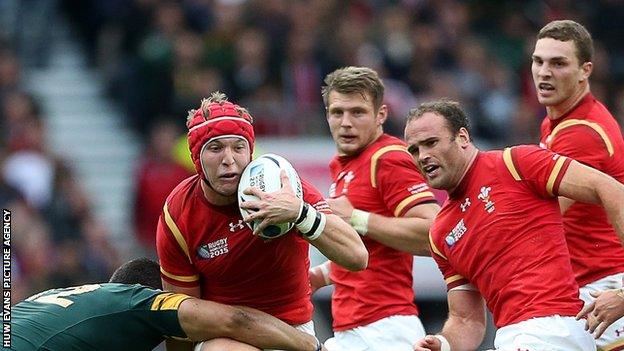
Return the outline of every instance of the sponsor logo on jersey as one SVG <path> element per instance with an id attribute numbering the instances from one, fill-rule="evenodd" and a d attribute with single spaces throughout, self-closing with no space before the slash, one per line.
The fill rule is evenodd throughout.
<path id="1" fill-rule="evenodd" d="M 344 184 L 342 190 L 342 194 L 345 195 L 347 194 L 348 188 L 350 183 L 355 177 L 354 173 L 353 171 L 349 171 L 344 177 Z"/>
<path id="2" fill-rule="evenodd" d="M 355 177 L 355 175 L 353 171 L 349 171 L 347 172 L 343 171 L 338 174 L 338 175 L 335 182 L 332 183 L 329 190 L 329 194 L 330 198 L 334 198 L 337 196 L 336 193 L 337 186 L 338 182 L 339 182 L 344 179 L 344 182 L 342 186 L 341 195 L 346 195 L 348 191 L 348 187 L 350 183 Z"/>
<path id="3" fill-rule="evenodd" d="M 239 218 L 238 222 L 230 222 L 229 225 L 229 231 L 231 232 L 235 232 L 235 231 L 244 229 L 245 225 L 244 227 L 243 220 Z"/>
<path id="4" fill-rule="evenodd" d="M 207 244 L 204 244 L 198 247 L 197 252 L 198 256 L 202 259 L 211 259 L 224 254 L 228 253 L 229 250 L 227 241 L 228 237 L 222 238 Z"/>
<path id="5" fill-rule="evenodd" d="M 410 194 L 416 194 L 425 191 L 429 190 L 429 185 L 428 187 L 427 183 L 420 183 L 411 186 L 407 188 L 408 192 L 412 193 Z"/>
<path id="6" fill-rule="evenodd" d="M 488 213 L 492 213 L 495 209 L 494 203 L 490 198 L 491 187 L 487 186 L 485 186 L 480 188 L 480 194 L 478 195 L 478 199 L 485 203 L 485 209 Z"/>
<path id="7" fill-rule="evenodd" d="M 326 200 L 323 199 L 319 201 L 311 205 L 318 211 L 331 211 L 330 207 Z"/>
<path id="8" fill-rule="evenodd" d="M 462 212 L 466 212 L 467 208 L 470 207 L 471 203 L 470 199 L 469 198 L 465 198 L 464 202 L 461 205 L 460 203 L 460 208 Z"/>
<path id="9" fill-rule="evenodd" d="M 449 247 L 451 247 L 457 243 L 466 232 L 467 231 L 467 227 L 466 227 L 463 219 L 461 219 L 446 237 L 445 239 L 446 243 Z"/>
<path id="10" fill-rule="evenodd" d="M 334 198 L 335 196 L 336 184 L 335 182 L 331 184 L 329 190 L 329 196 L 330 198 Z"/>

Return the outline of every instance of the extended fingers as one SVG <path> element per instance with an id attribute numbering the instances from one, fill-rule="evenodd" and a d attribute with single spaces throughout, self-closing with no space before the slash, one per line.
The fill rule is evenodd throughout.
<path id="1" fill-rule="evenodd" d="M 578 320 L 582 318 L 587 316 L 587 314 L 594 310 L 595 304 L 595 302 L 590 302 L 592 303 L 588 304 L 582 308 L 580 312 L 576 315 L 576 319 Z"/>
<path id="2" fill-rule="evenodd" d="M 597 328 L 596 327 L 594 335 L 595 339 L 599 339 L 600 337 L 604 332 L 610 324 L 610 323 L 605 322 L 601 322 Z"/>
<path id="3" fill-rule="evenodd" d="M 245 189 L 244 188 L 243 194 L 249 195 L 253 195 L 261 199 L 265 193 L 257 187 L 249 187 Z"/>
<path id="4" fill-rule="evenodd" d="M 602 291 L 591 291 L 590 294 L 592 297 L 597 298 L 604 292 Z"/>
<path id="5" fill-rule="evenodd" d="M 251 212 L 257 212 L 261 207 L 261 202 L 259 201 L 244 201 L 240 203 L 239 206 L 244 209 Z"/>

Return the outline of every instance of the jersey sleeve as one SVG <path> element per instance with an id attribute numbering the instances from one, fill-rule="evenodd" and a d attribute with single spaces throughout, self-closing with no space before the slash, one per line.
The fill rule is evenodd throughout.
<path id="1" fill-rule="evenodd" d="M 332 213 L 331 209 L 328 204 L 324 197 L 317 189 L 304 179 L 301 179 L 302 184 L 303 194 L 304 201 L 308 203 L 314 207 L 318 211 L 322 212 L 326 214 L 330 214 Z"/>
<path id="2" fill-rule="evenodd" d="M 144 323 L 150 325 L 152 330 L 157 330 L 162 336 L 179 340 L 189 340 L 186 334 L 179 323 L 178 310 L 182 302 L 190 298 L 188 295 L 175 293 L 165 292 L 144 287 L 138 287 L 134 292 L 129 305 L 141 310 L 147 310 L 146 314 L 135 314 L 135 318 L 142 318 Z"/>
<path id="3" fill-rule="evenodd" d="M 465 285 L 470 283 L 467 279 L 457 272 L 450 263 L 447 258 L 437 246 L 430 235 L 430 249 L 432 257 L 436 263 L 444 278 L 445 282 L 447 286 L 447 291 L 460 286 Z"/>
<path id="4" fill-rule="evenodd" d="M 400 150 L 396 149 L 385 153 L 377 159 L 371 159 L 371 170 L 375 175 L 374 179 L 373 186 L 376 186 L 383 199 L 387 207 L 391 210 L 395 217 L 401 217 L 411 208 L 423 202 L 435 202 L 435 196 L 416 167 L 411 156 L 402 149 Z"/>
<path id="5" fill-rule="evenodd" d="M 594 168 L 600 169 L 604 161 L 613 155 L 613 147 L 609 138 L 600 125 L 585 121 L 579 121 L 576 124 L 574 120 L 562 122 L 552 133 L 550 142 L 548 146 L 550 150 L 557 153 L 571 158 Z"/>
<path id="6" fill-rule="evenodd" d="M 572 159 L 532 145 L 523 145 L 504 149 L 503 154 L 503 159 L 507 170 L 516 181 L 522 181 L 541 197 L 548 198 L 557 196 L 560 183 Z"/>
<path id="7" fill-rule="evenodd" d="M 195 267 L 192 262 L 188 246 L 177 224 L 170 213 L 166 202 L 158 222 L 156 241 L 157 253 L 160 263 L 161 277 L 168 282 L 176 286 L 189 287 L 197 286 L 199 283 L 199 275 Z"/>

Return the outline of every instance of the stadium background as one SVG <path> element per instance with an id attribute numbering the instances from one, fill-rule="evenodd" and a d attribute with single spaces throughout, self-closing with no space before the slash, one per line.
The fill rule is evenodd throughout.
<path id="1" fill-rule="evenodd" d="M 320 88 L 324 74 L 344 65 L 364 65 L 376 69 L 384 78 L 390 114 L 385 131 L 400 136 L 407 109 L 431 98 L 448 97 L 461 101 L 470 115 L 477 143 L 484 148 L 538 141 L 538 124 L 545 111 L 536 102 L 530 71 L 530 58 L 537 30 L 552 19 L 574 19 L 586 25 L 594 37 L 596 50 L 590 88 L 622 122 L 624 111 L 624 2 L 619 0 L 585 1 L 541 1 L 313 0 L 309 1 L 267 0 L 1 0 L 0 11 L 0 204 L 13 211 L 12 260 L 12 303 L 42 289 L 105 280 L 118 264 L 129 257 L 153 254 L 153 227 L 164 196 L 190 171 L 183 134 L 186 111 L 197 106 L 200 99 L 216 89 L 227 93 L 230 98 L 248 108 L 254 117 L 259 152 L 277 152 L 290 159 L 302 175 L 326 192 L 328 188 L 327 162 L 335 151 L 324 119 Z M 431 259 L 417 258 L 415 272 L 417 299 L 427 331 L 437 332 L 446 314 L 443 282 Z M 326 288 L 315 295 L 317 329 L 323 340 L 330 333 L 328 299 L 331 291 Z M 314 253 L 313 264 L 323 259 Z M 491 344 L 491 329 L 484 346 Z"/>

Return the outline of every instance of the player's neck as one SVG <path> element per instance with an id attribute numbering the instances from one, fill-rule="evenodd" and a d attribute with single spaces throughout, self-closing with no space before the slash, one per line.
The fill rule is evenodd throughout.
<path id="1" fill-rule="evenodd" d="M 466 175 L 476 159 L 479 151 L 474 145 L 470 144 L 465 152 L 467 157 L 465 158 L 466 162 L 464 163 L 462 173 L 461 171 L 460 176 L 455 183 L 455 187 L 451 189 L 448 189 L 448 193 L 451 194 L 458 188 L 464 179 Z"/>
<path id="2" fill-rule="evenodd" d="M 581 88 L 574 92 L 574 94 L 560 104 L 555 106 L 546 106 L 548 116 L 550 119 L 555 120 L 560 118 L 565 115 L 571 110 L 578 105 L 578 104 L 590 91 L 589 84 L 587 83 Z"/>
<path id="3" fill-rule="evenodd" d="M 236 202 L 236 195 L 227 196 L 220 194 L 213 189 L 205 180 L 203 180 L 200 182 L 203 194 L 206 200 L 211 204 L 217 206 L 225 206 L 233 204 Z"/>

